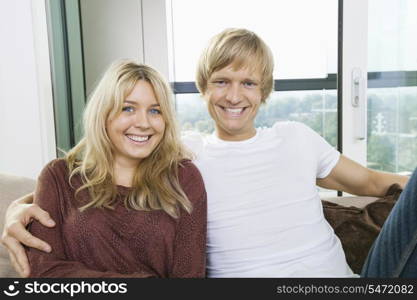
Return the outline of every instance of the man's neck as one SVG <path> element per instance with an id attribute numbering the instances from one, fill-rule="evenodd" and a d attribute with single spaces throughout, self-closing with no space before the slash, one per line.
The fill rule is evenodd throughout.
<path id="1" fill-rule="evenodd" d="M 257 129 L 253 128 L 249 131 L 247 131 L 241 134 L 233 134 L 225 132 L 226 131 L 216 129 L 216 134 L 219 139 L 226 141 L 242 141 L 247 140 L 255 136 L 256 134 L 256 130 Z"/>

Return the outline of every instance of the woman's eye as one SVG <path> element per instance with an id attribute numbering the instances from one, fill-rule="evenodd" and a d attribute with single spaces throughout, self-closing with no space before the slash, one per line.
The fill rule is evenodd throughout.
<path id="1" fill-rule="evenodd" d="M 122 108 L 122 111 L 125 112 L 133 112 L 134 110 L 135 109 L 131 106 L 126 106 Z"/>
<path id="2" fill-rule="evenodd" d="M 151 108 L 149 112 L 152 114 L 161 114 L 161 111 L 158 109 L 152 108 L 152 110 Z"/>

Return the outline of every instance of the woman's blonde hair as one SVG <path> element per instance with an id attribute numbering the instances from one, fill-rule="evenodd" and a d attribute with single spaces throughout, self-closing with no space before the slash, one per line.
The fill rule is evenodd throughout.
<path id="1" fill-rule="evenodd" d="M 198 64 L 196 76 L 196 85 L 200 92 L 204 95 L 207 89 L 207 83 L 213 73 L 230 65 L 237 69 L 244 67 L 250 68 L 250 70 L 255 72 L 260 71 L 261 77 L 261 82 L 262 102 L 264 102 L 271 92 L 274 84 L 273 77 L 274 62 L 272 53 L 269 47 L 265 44 L 261 38 L 251 31 L 244 29 L 229 28 L 214 36 L 210 41 L 208 45 L 203 51 Z"/>
<path id="2" fill-rule="evenodd" d="M 125 206 L 137 210 L 163 210 L 174 218 L 178 217 L 180 207 L 191 212 L 191 204 L 181 187 L 178 178 L 178 169 L 183 159 L 191 158 L 180 142 L 178 126 L 175 119 L 170 87 L 159 72 L 148 66 L 128 60 L 114 62 L 105 73 L 88 101 L 83 117 L 84 135 L 81 141 L 65 156 L 70 172 L 70 183 L 73 175 L 80 174 L 83 185 L 77 189 L 76 194 L 82 190 L 87 189 L 93 200 L 79 209 L 82 211 L 90 207 L 113 208 L 117 194 L 117 187 L 113 179 L 113 147 L 106 130 L 106 122 L 108 118 L 113 118 L 121 113 L 124 100 L 131 92 L 138 81 L 143 80 L 151 84 L 162 112 L 162 116 L 165 122 L 165 129 L 163 137 L 160 142 L 150 155 L 139 162 L 132 183 L 132 190 L 125 199 Z"/>

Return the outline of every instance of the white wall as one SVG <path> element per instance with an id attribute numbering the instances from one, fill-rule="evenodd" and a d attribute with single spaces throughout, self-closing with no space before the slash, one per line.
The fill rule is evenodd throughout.
<path id="1" fill-rule="evenodd" d="M 155 68 L 160 72 L 170 81 L 174 81 L 173 62 L 172 57 L 173 53 L 172 44 L 172 31 L 171 22 L 166 22 L 171 16 L 171 1 L 163 0 L 142 0 L 142 6 L 143 45 L 143 52 L 144 63 L 148 64 Z"/>
<path id="2" fill-rule="evenodd" d="M 96 82 L 111 62 L 116 59 L 123 58 L 131 58 L 143 62 L 142 24 L 141 17 L 141 0 L 81 0 L 81 13 L 83 37 L 84 58 L 87 92 L 87 96 L 92 90 Z"/>
<path id="3" fill-rule="evenodd" d="M 45 56 L 39 57 L 47 49 L 46 45 L 40 45 L 46 41 L 42 37 L 45 32 L 38 32 L 39 29 L 45 29 L 45 20 L 41 10 L 36 6 L 44 3 L 37 0 L 0 0 L 0 172 L 36 178 L 42 168 L 50 159 L 54 158 L 54 153 L 53 124 L 51 113 L 52 105 L 50 95 L 50 80 L 38 77 L 48 72 L 48 65 L 41 65 L 45 60 Z"/>
<path id="4" fill-rule="evenodd" d="M 55 144 L 55 135 L 48 44 L 46 27 L 45 0 L 0 0 L 0 172 L 36 178 L 43 167 L 47 162 L 56 157 Z M 95 83 L 110 62 L 118 58 L 133 58 L 143 63 L 142 8 L 142 0 L 81 0 L 81 6 L 87 91 L 90 92 Z"/>

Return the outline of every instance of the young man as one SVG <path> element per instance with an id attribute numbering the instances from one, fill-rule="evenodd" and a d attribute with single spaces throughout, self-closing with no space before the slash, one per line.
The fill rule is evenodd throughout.
<path id="1" fill-rule="evenodd" d="M 254 33 L 243 29 L 227 29 L 214 37 L 202 54 L 197 71 L 197 85 L 206 102 L 210 114 L 216 124 L 216 133 L 206 139 L 197 134 L 184 137 L 184 141 L 196 155 L 195 162 L 203 176 L 208 196 L 208 237 L 207 241 L 208 275 L 214 277 L 348 277 L 354 275 L 347 264 L 340 241 L 324 218 L 316 184 L 325 188 L 345 191 L 352 194 L 371 196 L 383 196 L 391 184 L 398 183 L 404 188 L 407 177 L 369 170 L 341 155 L 316 133 L 305 125 L 295 122 L 278 122 L 272 128 L 258 129 L 254 128 L 254 120 L 261 104 L 265 102 L 273 88 L 273 57 L 267 45 Z M 417 199 L 410 197 L 417 188 L 409 184 L 381 233 L 371 252 L 363 272 L 364 276 L 417 276 L 415 269 L 409 268 L 410 263 L 416 265 L 415 249 L 416 213 Z M 48 214 L 32 204 L 23 204 L 32 200 L 28 198 L 14 203 L 9 209 L 2 242 L 8 247 L 12 260 L 25 276 L 28 272 L 27 260 L 20 242 L 32 247 L 47 249 L 45 243 L 30 235 L 24 228 L 32 217 L 47 225 Z M 415 210 L 406 217 L 403 212 L 407 211 Z M 401 227 L 397 218 L 402 218 Z"/>

